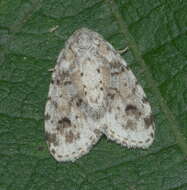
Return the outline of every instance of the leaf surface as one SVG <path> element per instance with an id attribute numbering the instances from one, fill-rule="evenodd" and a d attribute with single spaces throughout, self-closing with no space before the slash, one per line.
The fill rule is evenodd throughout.
<path id="1" fill-rule="evenodd" d="M 59 190 L 98 190 L 102 189 L 113 190 L 187 190 L 187 184 L 187 76 L 187 39 L 186 35 L 187 17 L 186 11 L 187 5 L 183 0 L 158 1 L 150 0 L 105 1 L 97 0 L 47 0 L 13 0 L 1 0 L 0 5 L 0 151 L 0 190 Z M 54 67 L 58 55 L 68 37 L 77 29 L 83 27 L 87 27 L 102 34 L 117 49 L 122 49 L 128 46 L 130 50 L 123 56 L 126 60 L 145 90 L 152 106 L 156 124 L 156 135 L 154 144 L 147 150 L 124 148 L 110 141 L 103 137 L 90 153 L 73 163 L 58 163 L 50 156 L 45 142 L 43 114 L 49 86 L 51 74 L 48 70 Z"/>

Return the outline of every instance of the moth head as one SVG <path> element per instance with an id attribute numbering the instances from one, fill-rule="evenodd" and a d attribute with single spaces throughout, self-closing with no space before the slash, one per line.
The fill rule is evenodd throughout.
<path id="1" fill-rule="evenodd" d="M 90 49 L 93 43 L 92 35 L 91 34 L 89 29 L 83 28 L 77 31 L 72 36 L 73 39 L 71 44 L 71 48 L 73 51 L 79 53 L 77 52 L 88 50 Z"/>

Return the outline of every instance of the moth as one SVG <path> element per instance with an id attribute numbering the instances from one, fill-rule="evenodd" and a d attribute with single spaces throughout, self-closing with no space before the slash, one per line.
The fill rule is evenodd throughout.
<path id="1" fill-rule="evenodd" d="M 86 28 L 81 28 L 73 33 L 71 37 L 66 42 L 58 57 L 56 66 L 53 70 L 51 83 L 49 89 L 48 98 L 45 109 L 45 133 L 49 150 L 53 157 L 58 161 L 73 161 L 88 153 L 94 144 L 96 144 L 103 134 L 113 141 L 126 147 L 148 148 L 153 143 L 155 131 L 154 126 L 153 117 L 150 105 L 144 92 L 133 73 L 129 68 L 125 61 L 109 42 L 105 41 L 101 35 Z"/>

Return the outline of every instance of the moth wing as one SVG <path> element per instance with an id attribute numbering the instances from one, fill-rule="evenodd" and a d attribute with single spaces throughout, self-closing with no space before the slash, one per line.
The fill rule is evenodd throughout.
<path id="1" fill-rule="evenodd" d="M 71 79 L 68 71 L 72 65 L 70 61 L 66 64 L 66 58 L 63 57 L 69 54 L 68 50 L 63 50 L 60 54 L 52 76 L 52 79 L 49 90 L 48 99 L 45 109 L 45 131 L 47 142 L 50 152 L 54 158 L 58 161 L 73 161 L 80 157 L 88 152 L 93 145 L 98 141 L 102 133 L 97 130 L 96 127 L 98 125 L 96 121 L 94 121 L 88 117 L 85 117 L 83 108 L 84 108 L 83 102 L 79 96 L 77 96 L 77 92 Z"/>
<path id="2" fill-rule="evenodd" d="M 149 147 L 152 143 L 154 138 L 154 125 L 153 118 L 150 105 L 142 88 L 138 83 L 132 71 L 128 68 L 126 63 L 120 56 L 116 56 L 117 61 L 116 59 L 111 66 L 111 85 L 109 89 L 109 93 L 107 99 L 108 97 L 109 105 L 108 110 L 103 121 L 104 128 L 103 132 L 109 139 L 113 140 L 122 145 L 129 147 L 136 147 L 145 148 Z"/>

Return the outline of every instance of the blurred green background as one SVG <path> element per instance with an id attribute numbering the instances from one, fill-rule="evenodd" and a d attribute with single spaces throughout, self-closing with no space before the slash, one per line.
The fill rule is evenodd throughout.
<path id="1" fill-rule="evenodd" d="M 98 190 L 102 189 L 111 190 L 187 190 L 187 185 L 187 52 L 187 2 L 183 0 L 112 0 L 59 0 L 0 0 L 0 7 L 0 190 Z M 156 137 L 153 145 L 147 150 L 124 148 L 110 141 L 103 137 L 90 153 L 73 163 L 57 163 L 49 153 L 45 142 L 43 117 L 45 104 L 47 97 L 51 74 L 48 70 L 54 67 L 57 57 L 65 42 L 72 32 L 82 27 L 86 27 L 98 32 L 117 49 L 122 49 L 128 46 L 130 50 L 123 56 L 142 85 L 151 103 L 156 122 Z"/>

